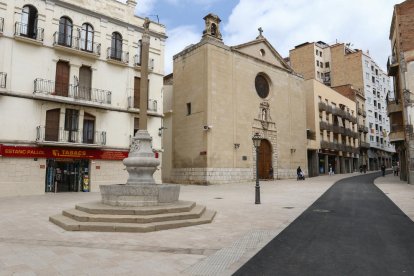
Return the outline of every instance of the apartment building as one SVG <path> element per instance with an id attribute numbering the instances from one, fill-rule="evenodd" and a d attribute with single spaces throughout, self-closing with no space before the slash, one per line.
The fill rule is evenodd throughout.
<path id="1" fill-rule="evenodd" d="M 400 167 L 400 178 L 410 184 L 414 184 L 414 140 L 413 125 L 414 111 L 413 107 L 414 97 L 414 34 L 413 30 L 414 22 L 414 0 L 408 0 L 394 6 L 393 16 L 390 28 L 390 38 L 392 52 L 388 59 L 387 65 L 388 75 L 393 78 L 394 90 L 394 94 L 388 98 L 387 112 L 390 118 L 391 129 L 390 132 L 390 141 L 394 144 L 399 157 Z"/>
<path id="2" fill-rule="evenodd" d="M 349 173 L 358 169 L 359 146 L 359 139 L 357 121 L 357 110 L 355 101 L 344 96 L 318 81 L 314 79 L 309 79 L 304 82 L 306 94 L 306 105 L 308 144 L 308 167 L 310 176 L 316 176 L 322 174 L 328 174 L 330 169 L 335 173 Z"/>
<path id="3" fill-rule="evenodd" d="M 18 0 L 12 1 L 0 0 L 0 124 L 2 128 L 0 132 L 0 196 L 39 194 L 46 192 L 81 191 L 96 191 L 100 184 L 126 183 L 127 175 L 121 160 L 128 155 L 130 140 L 138 127 L 141 72 L 140 59 L 141 52 L 140 41 L 142 35 L 144 19 L 134 15 L 136 1 L 129 0 L 124 3 L 112 0 L 93 1 L 59 0 Z M 165 26 L 155 23 L 150 23 L 150 46 L 149 85 L 148 120 L 148 130 L 153 138 L 154 154 L 161 158 L 162 147 L 158 129 L 162 126 L 162 97 L 164 58 Z M 160 180 L 160 169 L 155 177 Z"/>
<path id="4" fill-rule="evenodd" d="M 336 43 L 332 45 L 320 41 L 318 42 L 300 44 L 290 51 L 290 64 L 295 71 L 303 75 L 305 79 L 314 79 L 324 84 L 333 88 L 340 87 L 337 91 L 345 96 L 349 94 L 349 89 L 343 88 L 348 85 L 352 86 L 352 89 L 356 90 L 354 98 L 358 108 L 358 120 L 361 125 L 359 134 L 361 143 L 359 162 L 360 166 L 366 164 L 369 170 L 378 170 L 383 161 L 389 160 L 395 151 L 389 140 L 389 120 L 386 111 L 386 101 L 387 95 L 391 93 L 390 86 L 390 80 L 373 59 L 369 55 L 369 54 L 357 49 L 352 49 L 350 44 Z M 366 143 L 369 143 L 369 149 L 366 149 Z M 366 126 L 368 129 L 368 133 L 364 132 Z"/>

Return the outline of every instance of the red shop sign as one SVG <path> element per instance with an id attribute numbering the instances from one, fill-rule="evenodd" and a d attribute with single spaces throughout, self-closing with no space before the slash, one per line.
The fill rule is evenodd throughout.
<path id="1" fill-rule="evenodd" d="M 63 148 L 34 147 L 22 146 L 8 146 L 0 144 L 0 156 L 9 157 L 36 158 L 65 158 L 88 159 L 117 160 L 122 160 L 128 156 L 128 151 L 120 151 L 98 150 L 85 149 Z"/>

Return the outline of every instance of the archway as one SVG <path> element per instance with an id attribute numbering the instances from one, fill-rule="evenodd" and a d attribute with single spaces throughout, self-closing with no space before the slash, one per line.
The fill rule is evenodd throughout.
<path id="1" fill-rule="evenodd" d="M 259 149 L 258 172 L 259 170 L 259 179 L 273 179 L 273 173 L 270 172 L 273 171 L 272 164 L 272 148 L 270 142 L 267 140 L 263 139 L 261 142 Z"/>

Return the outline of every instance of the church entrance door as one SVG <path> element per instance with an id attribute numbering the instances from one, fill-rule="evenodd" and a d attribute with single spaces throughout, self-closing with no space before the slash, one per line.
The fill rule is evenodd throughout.
<path id="1" fill-rule="evenodd" d="M 273 179 L 273 174 L 272 161 L 272 148 L 270 142 L 267 140 L 263 139 L 261 142 L 259 149 L 259 160 L 258 160 L 259 179 Z"/>

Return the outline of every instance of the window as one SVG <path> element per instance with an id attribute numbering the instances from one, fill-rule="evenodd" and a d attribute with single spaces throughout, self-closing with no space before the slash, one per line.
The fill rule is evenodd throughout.
<path id="1" fill-rule="evenodd" d="M 94 35 L 94 31 L 93 27 L 89 24 L 87 23 L 85 23 L 82 25 L 80 46 L 81 50 L 91 52 L 93 52 L 93 45 Z"/>
<path id="2" fill-rule="evenodd" d="M 83 143 L 92 144 L 94 143 L 95 131 L 95 118 L 93 115 L 86 113 L 84 114 L 83 129 L 83 139 L 82 141 Z"/>
<path id="3" fill-rule="evenodd" d="M 323 62 L 320 62 L 320 67 L 323 68 Z"/>
<path id="4" fill-rule="evenodd" d="M 260 74 L 258 74 L 255 79 L 255 85 L 256 91 L 259 96 L 260 97 L 264 99 L 265 98 L 269 95 L 269 92 L 270 88 L 269 83 L 267 79 L 264 75 Z"/>
<path id="5" fill-rule="evenodd" d="M 329 68 L 330 66 L 329 62 L 326 62 L 325 64 L 325 68 Z"/>
<path id="6" fill-rule="evenodd" d="M 187 108 L 187 115 L 191 115 L 191 103 L 188 103 L 186 104 Z"/>
<path id="7" fill-rule="evenodd" d="M 317 71 L 317 77 L 320 78 L 320 73 L 321 72 Z"/>
<path id="8" fill-rule="evenodd" d="M 318 57 L 319 53 L 319 50 L 317 48 L 316 50 L 316 54 Z"/>
<path id="9" fill-rule="evenodd" d="M 122 54 L 122 36 L 118 32 L 114 32 L 113 34 L 112 32 L 111 49 L 111 57 L 112 59 L 121 60 Z"/>
<path id="10" fill-rule="evenodd" d="M 316 61 L 317 66 L 319 66 L 319 60 Z"/>
<path id="11" fill-rule="evenodd" d="M 65 17 L 61 17 L 59 21 L 59 33 L 58 44 L 64 46 L 71 47 L 72 45 L 72 38 L 73 26 L 72 22 L 69 18 Z"/>
<path id="12" fill-rule="evenodd" d="M 92 75 L 92 71 L 91 67 L 84 65 L 80 67 L 79 72 L 79 81 L 77 85 L 77 89 L 75 89 L 75 97 L 80 99 L 87 100 L 91 100 L 91 91 Z"/>
<path id="13" fill-rule="evenodd" d="M 135 65 L 139 65 L 141 64 L 142 50 L 142 40 L 139 40 L 138 43 L 137 54 L 135 62 Z"/>
<path id="14" fill-rule="evenodd" d="M 20 35 L 25 36 L 29 38 L 36 39 L 37 35 L 37 34 L 38 12 L 36 8 L 30 5 L 27 5 L 23 7 L 21 18 L 20 29 L 19 31 Z"/>
<path id="15" fill-rule="evenodd" d="M 70 109 L 66 109 L 65 118 L 65 123 L 64 128 L 66 132 L 67 130 L 67 141 L 70 142 L 77 142 L 78 129 L 79 111 L 80 110 Z"/>
<path id="16" fill-rule="evenodd" d="M 372 76 L 372 83 L 376 84 L 375 83 L 375 78 L 376 77 Z"/>
<path id="17" fill-rule="evenodd" d="M 320 51 L 319 54 L 320 57 L 322 57 L 322 51 Z"/>

